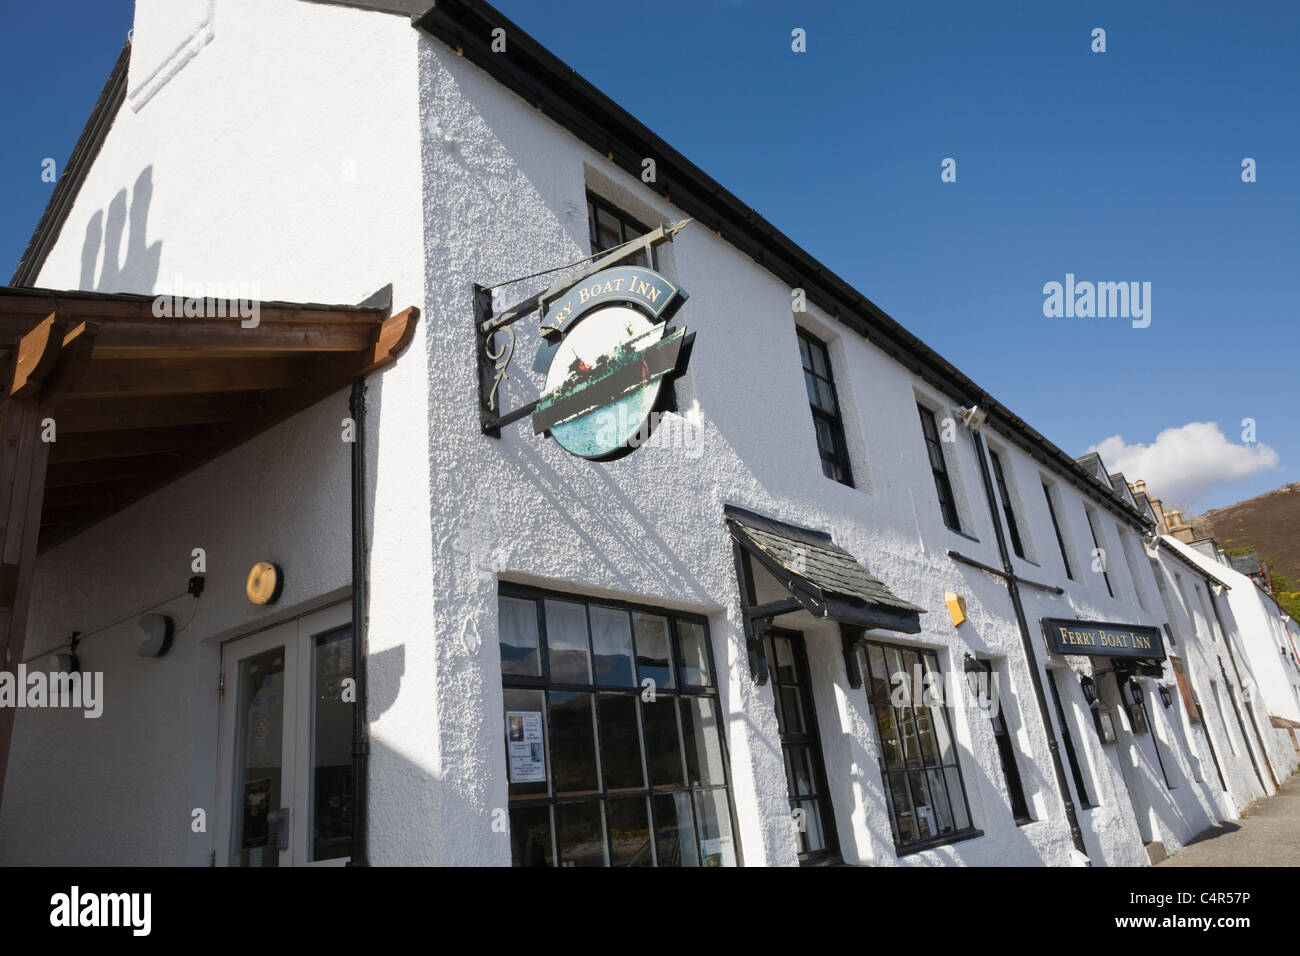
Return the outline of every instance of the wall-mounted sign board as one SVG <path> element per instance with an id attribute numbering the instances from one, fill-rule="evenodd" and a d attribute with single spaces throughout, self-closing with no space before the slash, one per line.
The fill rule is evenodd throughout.
<path id="1" fill-rule="evenodd" d="M 1044 618 L 1042 625 L 1049 652 L 1066 655 L 1079 655 L 1152 660 L 1164 660 L 1165 651 L 1160 630 L 1154 627 Z"/>
<path id="2" fill-rule="evenodd" d="M 569 453 L 589 459 L 605 460 L 621 456 L 635 447 L 628 439 L 638 435 L 638 445 L 648 438 L 655 422 L 651 414 L 667 384 L 686 369 L 693 337 L 683 328 L 670 329 L 665 322 L 686 299 L 686 293 L 664 276 L 643 267 L 610 268 L 584 280 L 550 303 L 543 316 L 541 332 L 546 341 L 533 367 L 546 373 L 545 383 L 532 418 L 535 433 L 548 434 Z"/>

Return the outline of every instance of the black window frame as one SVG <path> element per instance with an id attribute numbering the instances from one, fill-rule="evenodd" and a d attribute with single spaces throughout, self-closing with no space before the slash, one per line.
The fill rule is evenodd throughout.
<path id="1" fill-rule="evenodd" d="M 1116 595 L 1107 570 L 1108 559 L 1106 550 L 1100 543 L 1098 535 L 1097 512 L 1093 509 L 1085 505 L 1085 512 L 1095 550 L 1101 552 L 1102 560 L 1102 574 L 1109 596 L 1113 599 Z"/>
<path id="2" fill-rule="evenodd" d="M 989 710 L 990 725 L 995 738 L 1004 779 L 1007 785 L 1012 816 L 1018 826 L 1035 822 L 1030 809 L 1015 751 L 1015 746 L 1009 725 L 1004 717 L 1005 709 L 1000 706 L 997 711 Z M 976 658 L 974 662 L 977 669 L 991 676 L 997 673 L 994 661 Z"/>
<path id="3" fill-rule="evenodd" d="M 804 635 L 796 630 L 770 627 L 763 637 L 769 663 L 769 679 L 780 730 L 779 735 L 784 766 L 787 747 L 806 747 L 811 755 L 815 791 L 809 794 L 796 794 L 790 791 L 791 782 L 787 765 L 787 788 L 792 814 L 798 803 L 817 803 L 819 811 L 823 843 L 822 850 L 810 852 L 799 849 L 798 856 L 801 865 L 820 865 L 840 861 L 841 853 L 834 817 L 834 806 L 827 778 L 808 662 Z M 800 700 L 803 731 L 791 731 L 781 690 L 788 687 L 795 689 Z M 776 639 L 789 639 L 793 658 L 794 682 L 781 680 L 775 644 Z"/>
<path id="4" fill-rule="evenodd" d="M 938 501 L 945 525 L 951 530 L 963 534 L 959 511 L 938 431 L 937 412 L 918 401 L 917 408 L 920 416 L 927 455 L 935 484 Z"/>
<path id="5" fill-rule="evenodd" d="M 992 467 L 1009 535 L 1015 554 L 1022 559 L 1027 559 L 1024 547 L 1010 498 L 1003 467 L 999 454 L 990 447 L 989 452 Z"/>
<path id="6" fill-rule="evenodd" d="M 800 325 L 796 329 L 810 410 L 814 420 L 814 435 L 824 475 L 849 487 L 854 487 L 853 472 L 849 456 L 842 412 L 834 380 L 828 345 Z M 830 390 L 832 409 L 826 409 L 819 404 L 817 384 L 823 384 Z M 823 423 L 830 433 L 833 448 L 824 448 L 818 423 Z M 818 373 L 813 356 L 813 349 L 819 352 L 826 375 Z"/>
<path id="7" fill-rule="evenodd" d="M 621 209 L 611 201 L 588 189 L 586 195 L 588 218 L 590 252 L 594 257 L 616 246 L 650 232 L 649 228 L 633 216 Z M 619 243 L 605 245 L 600 242 L 597 224 L 597 209 L 613 217 L 618 221 L 620 236 Z M 657 271 L 658 267 L 657 249 L 651 248 L 648 266 L 633 258 L 622 264 L 633 265 L 641 265 Z"/>
<path id="8" fill-rule="evenodd" d="M 886 758 L 887 746 L 877 713 L 877 706 L 889 707 L 892 719 L 897 723 L 898 718 L 889 696 L 892 691 L 892 675 L 884 674 L 885 694 L 883 698 L 876 693 L 877 677 L 871 663 L 871 648 L 881 648 L 888 668 L 888 652 L 897 652 L 905 666 L 908 652 L 916 654 L 918 661 L 927 656 L 933 660 L 934 670 L 943 684 L 944 672 L 939 665 L 939 652 L 933 648 L 874 640 L 863 640 L 860 645 L 859 661 L 862 667 L 863 685 L 879 750 L 878 765 L 896 853 L 900 857 L 983 836 L 983 831 L 975 826 L 961 762 L 961 752 L 951 721 L 948 706 L 925 707 L 932 716 L 935 710 L 940 711 L 952 752 L 951 762 L 932 765 L 927 762 L 921 742 L 920 724 L 916 717 L 917 703 L 913 701 L 904 708 L 909 713 L 918 753 L 921 759 L 920 766 L 909 766 L 904 737 L 900 734 L 897 741 L 902 768 L 890 769 Z M 946 788 L 949 770 L 955 771 L 962 798 L 967 826 L 949 832 L 902 842 L 892 777 L 901 777 L 908 802 L 908 810 L 916 820 L 916 800 L 912 797 L 910 775 L 920 773 L 927 791 L 928 807 L 935 807 L 928 771 L 941 770 Z M 945 797 L 951 804 L 951 793 L 945 793 Z"/>
<path id="9" fill-rule="evenodd" d="M 1048 507 L 1049 513 L 1064 565 L 1067 579 L 1074 580 L 1068 554 L 1052 498 L 1051 486 L 1044 480 L 1042 485 Z"/>
<path id="10" fill-rule="evenodd" d="M 736 867 L 744 865 L 730 769 L 730 754 L 720 697 L 719 678 L 708 620 L 705 616 L 654 606 L 505 582 L 498 583 L 498 598 L 535 602 L 540 676 L 501 673 L 503 691 L 539 691 L 544 694 L 543 721 L 546 748 L 547 794 L 508 795 L 508 809 L 512 825 L 515 811 L 544 807 L 550 811 L 553 866 L 563 866 L 558 835 L 558 809 L 563 806 L 597 801 L 601 804 L 607 866 L 613 866 L 614 850 L 609 821 L 609 801 L 638 797 L 645 800 L 652 866 L 659 867 L 659 833 L 656 824 L 656 798 L 688 793 L 698 868 L 704 866 L 696 794 L 720 792 L 725 803 Z M 680 785 L 654 785 L 646 747 L 644 707 L 656 705 L 644 702 L 637 667 L 638 657 L 634 619 L 629 622 L 632 627 L 633 685 L 600 684 L 594 670 L 595 654 L 592 642 L 591 613 L 592 607 L 645 614 L 666 619 L 674 687 L 655 686 L 656 699 L 671 698 L 677 715 L 678 749 L 683 762 L 683 779 Z M 592 695 L 596 760 L 603 762 L 600 704 L 601 695 L 620 694 L 632 697 L 636 704 L 644 787 L 610 789 L 602 766 L 598 790 L 572 795 L 554 795 L 555 739 L 550 720 L 550 695 L 554 693 L 584 693 Z M 546 601 L 580 604 L 586 609 L 588 662 L 592 670 L 589 684 L 551 680 L 546 611 Z M 723 777 L 723 784 L 692 784 L 686 774 L 686 742 L 679 701 L 701 698 L 711 701 L 717 726 Z M 678 622 L 700 626 L 709 673 L 707 685 L 685 683 Z M 503 744 L 507 742 L 503 708 Z"/>

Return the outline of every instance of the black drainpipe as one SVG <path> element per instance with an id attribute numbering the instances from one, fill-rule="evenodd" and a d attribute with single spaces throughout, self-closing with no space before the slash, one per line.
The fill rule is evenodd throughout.
<path id="1" fill-rule="evenodd" d="M 352 843 L 349 866 L 368 866 L 367 849 L 367 769 L 369 748 L 366 730 L 366 662 L 363 632 L 365 617 L 365 546 L 364 542 L 365 462 L 365 382 L 362 377 L 353 382 L 349 403 L 349 409 L 353 424 L 351 459 L 352 637 L 352 657 L 355 686 L 355 700 L 353 709 L 352 782 Z"/>
<path id="2" fill-rule="evenodd" d="M 997 503 L 982 437 L 978 429 L 972 429 L 972 433 L 1004 574 L 1020 633 L 1039 710 L 1045 726 L 1048 746 L 1052 761 L 1058 788 L 1062 796 L 1073 845 L 1083 855 L 1087 855 L 1075 807 L 1066 778 L 1039 671 L 1033 642 L 1021 600 L 1018 583 L 1009 554 L 997 508 Z"/>

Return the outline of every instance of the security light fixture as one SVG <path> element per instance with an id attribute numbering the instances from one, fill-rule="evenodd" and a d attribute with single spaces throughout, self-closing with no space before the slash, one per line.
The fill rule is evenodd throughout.
<path id="1" fill-rule="evenodd" d="M 1159 684 L 1158 689 L 1162 702 L 1165 708 L 1171 707 L 1173 702 L 1173 697 L 1171 688 L 1166 684 Z"/>

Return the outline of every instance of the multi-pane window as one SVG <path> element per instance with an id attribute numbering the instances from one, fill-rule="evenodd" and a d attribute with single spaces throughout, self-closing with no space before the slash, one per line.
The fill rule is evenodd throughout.
<path id="1" fill-rule="evenodd" d="M 1001 707 L 990 707 L 987 712 L 994 734 L 1004 778 L 1007 784 L 1011 810 L 1017 823 L 1032 822 L 1015 753 L 1014 742 Z M 995 673 L 992 661 L 980 660 L 967 667 L 968 672 L 973 668 L 988 675 L 991 682 Z M 996 686 L 990 683 L 989 694 L 991 698 Z"/>
<path id="2" fill-rule="evenodd" d="M 1064 565 L 1067 578 L 1074 579 L 1067 551 L 1055 510 L 1050 487 L 1045 481 L 1042 486 L 1059 549 Z"/>
<path id="3" fill-rule="evenodd" d="M 1025 558 L 1025 552 L 1012 506 L 1001 460 L 997 453 L 990 450 L 990 457 L 998 491 L 1010 538 L 1015 554 L 1021 558 Z"/>
<path id="4" fill-rule="evenodd" d="M 945 686 L 934 651 L 870 642 L 866 643 L 867 691 L 878 735 L 882 776 L 895 842 L 899 852 L 909 852 L 974 834 L 956 748 L 946 708 L 929 706 L 927 698 L 918 699 L 912 691 L 916 686 Z"/>
<path id="5" fill-rule="evenodd" d="M 499 602 L 499 636 L 504 690 L 503 741 L 506 748 L 513 862 L 517 866 L 729 866 L 738 863 L 722 724 L 706 619 L 629 605 L 615 605 L 503 585 Z"/>
<path id="6" fill-rule="evenodd" d="M 593 256 L 650 232 L 648 228 L 607 201 L 589 192 L 587 198 L 590 248 Z M 636 265 L 648 268 L 656 268 L 655 264 L 647 260 L 643 250 L 635 256 L 624 261 L 624 265 Z"/>
<path id="7" fill-rule="evenodd" d="M 802 329 L 798 329 L 797 333 L 807 393 L 809 399 L 823 472 L 826 476 L 850 486 L 853 484 L 842 420 L 832 376 L 829 356 L 825 345 Z"/>
<path id="8" fill-rule="evenodd" d="M 1115 595 L 1106 567 L 1107 563 L 1107 555 L 1101 544 L 1097 528 L 1095 512 L 1090 508 L 1085 508 L 1088 523 L 1094 545 L 1093 555 L 1095 564 L 1099 561 L 1099 568 L 1109 595 L 1114 599 Z"/>
<path id="9" fill-rule="evenodd" d="M 937 495 L 945 524 L 952 530 L 961 531 L 956 503 L 939 435 L 936 416 L 933 411 L 918 403 L 918 408 L 931 469 L 933 474 Z"/>
<path id="10" fill-rule="evenodd" d="M 792 815 L 795 821 L 801 863 L 813 863 L 832 858 L 839 852 L 811 691 L 811 683 L 803 639 L 797 632 L 772 631 L 765 641 L 767 658 L 772 664 L 771 680 Z"/>

